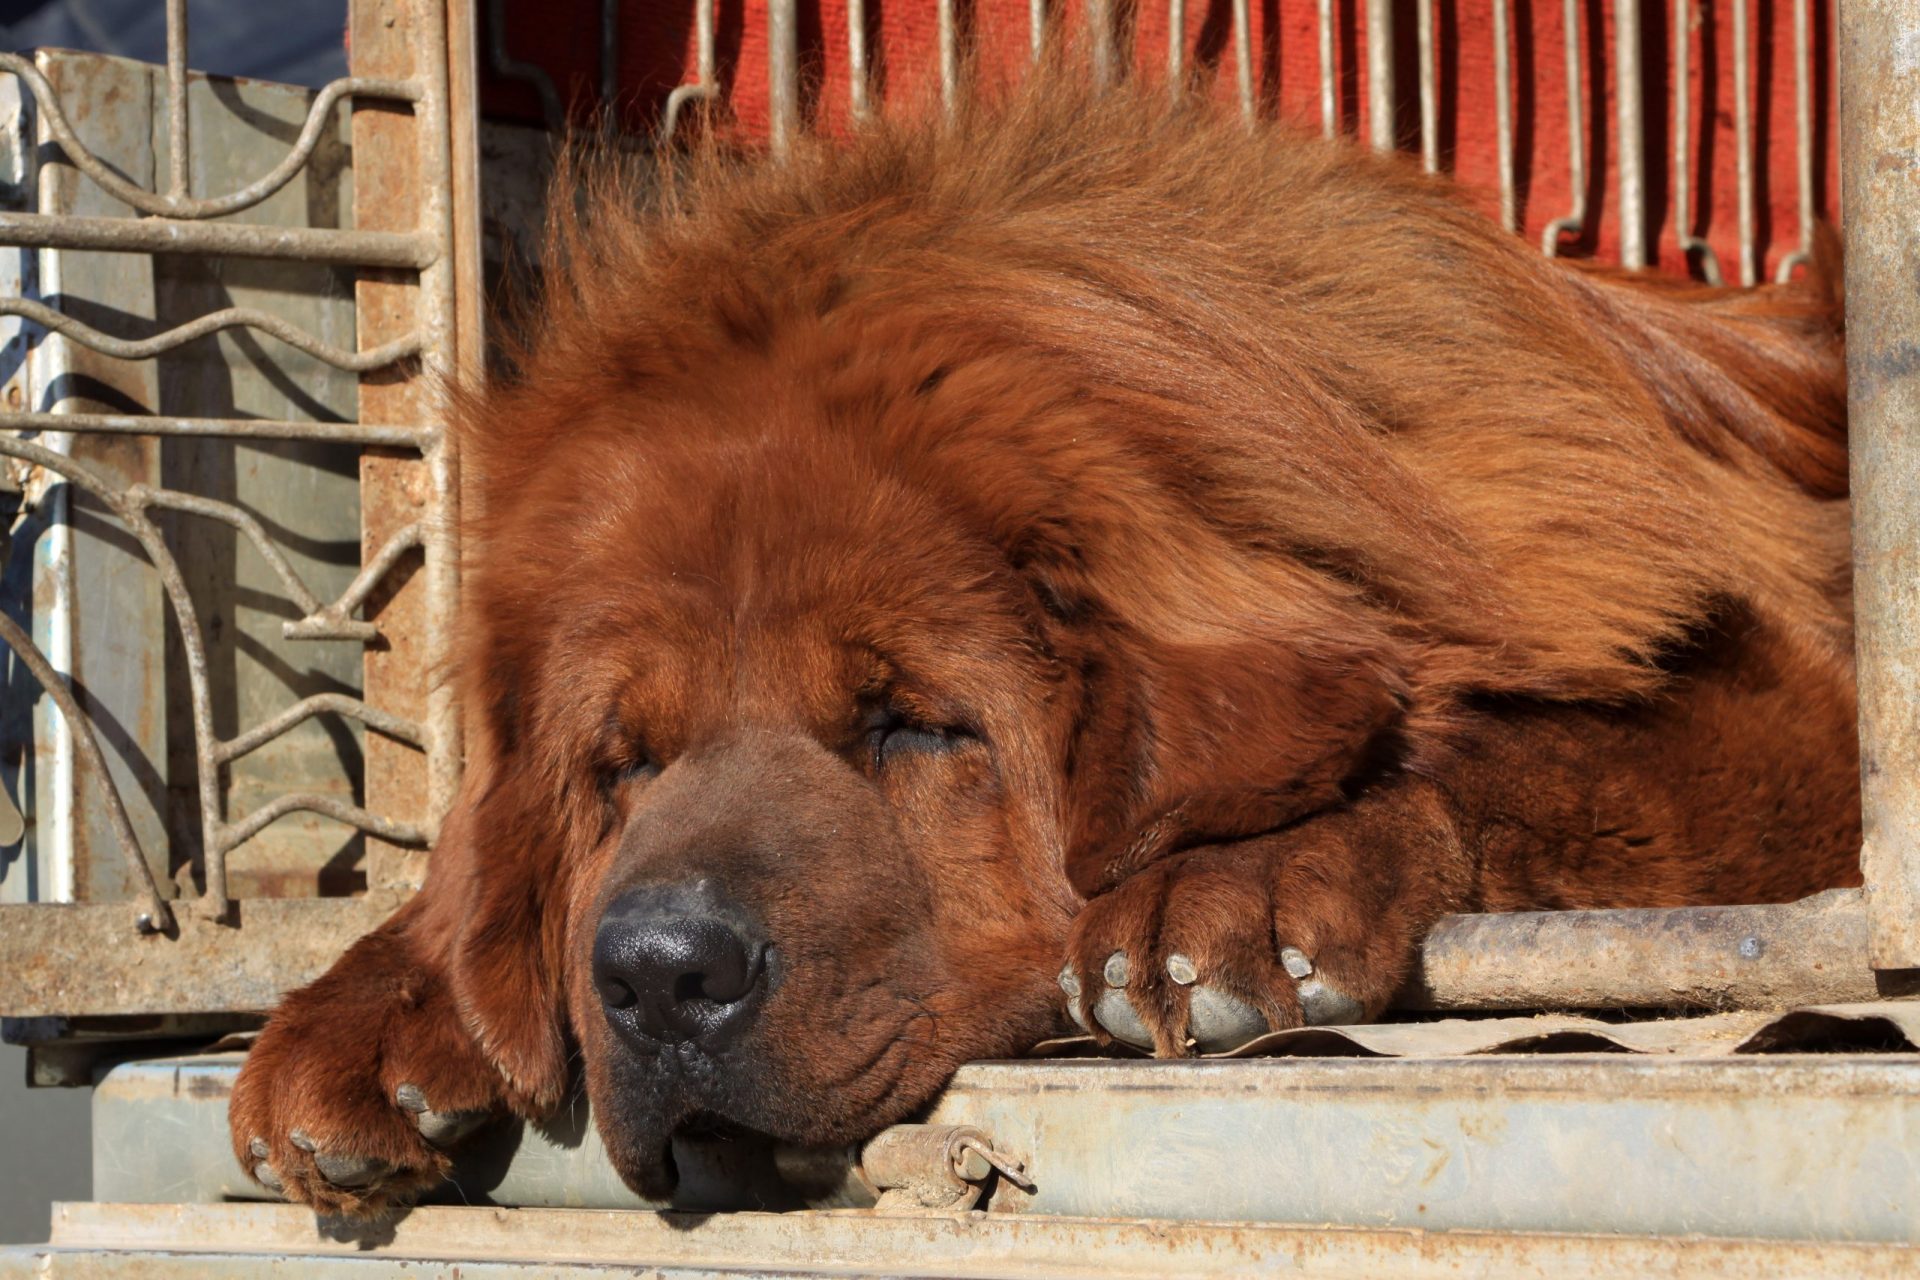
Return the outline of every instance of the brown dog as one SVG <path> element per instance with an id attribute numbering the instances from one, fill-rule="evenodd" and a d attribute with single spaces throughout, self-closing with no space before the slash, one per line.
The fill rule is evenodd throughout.
<path id="1" fill-rule="evenodd" d="M 545 1113 L 567 1093 L 575 1048 L 607 1149 L 631 1186 L 665 1191 L 675 1128 L 718 1120 L 793 1142 L 851 1142 L 913 1112 L 967 1059 L 1016 1053 L 1074 1016 L 1173 1056 L 1274 1027 L 1379 1015 L 1428 925 L 1448 911 L 1785 900 L 1858 879 L 1841 335 L 1836 300 L 1820 285 L 1723 292 L 1548 262 L 1405 163 L 1165 104 L 1158 89 L 1091 97 L 1058 84 L 943 127 L 891 123 L 768 167 L 701 160 L 650 213 L 616 180 L 556 239 L 550 293 L 516 377 L 466 404 L 458 423 L 478 512 L 467 531 L 466 783 L 420 895 L 273 1016 L 231 1101 L 236 1152 L 262 1182 L 324 1209 L 371 1212 L 442 1175 L 445 1144 L 486 1112 Z"/>

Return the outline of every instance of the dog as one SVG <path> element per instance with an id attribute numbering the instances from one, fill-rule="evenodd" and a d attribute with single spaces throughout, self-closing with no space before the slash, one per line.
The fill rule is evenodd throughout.
<path id="1" fill-rule="evenodd" d="M 540 307 L 508 369 L 453 415 L 469 492 L 460 684 L 469 758 L 422 891 L 270 1017 L 230 1103 L 236 1157 L 263 1185 L 330 1213 L 377 1214 L 445 1176 L 449 1146 L 490 1114 L 549 1115 L 582 1079 L 608 1154 L 634 1190 L 670 1194 L 674 1132 L 717 1123 L 803 1144 L 855 1142 L 917 1111 L 966 1060 L 1017 1054 L 1074 1023 L 1170 1057 L 1225 1048 L 1265 1029 L 1369 1019 L 1387 1010 L 1432 922 L 1449 912 L 1783 901 L 1859 880 L 1842 319 L 1830 258 L 1802 282 L 1734 292 L 1543 258 L 1486 219 L 1470 195 L 1405 163 L 1124 85 L 1100 94 L 1058 76 L 1035 90 L 801 143 L 779 164 L 698 146 L 654 187 L 610 165 L 563 182 Z"/>

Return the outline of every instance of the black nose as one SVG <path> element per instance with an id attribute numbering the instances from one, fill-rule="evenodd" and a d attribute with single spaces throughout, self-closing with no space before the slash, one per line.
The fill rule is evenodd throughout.
<path id="1" fill-rule="evenodd" d="M 766 981 L 767 945 L 745 913 L 702 881 L 686 885 L 641 887 L 624 892 L 607 907 L 598 926 L 593 953 L 593 979 L 611 1025 L 626 1038 L 652 1042 L 696 1042 L 709 1049 L 721 1045 L 748 1022 Z"/>

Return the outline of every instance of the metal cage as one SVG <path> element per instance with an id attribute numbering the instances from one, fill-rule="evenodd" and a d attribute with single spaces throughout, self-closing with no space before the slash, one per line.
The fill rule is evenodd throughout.
<path id="1" fill-rule="evenodd" d="M 511 52 L 506 0 L 352 0 L 353 75 L 308 96 L 285 154 L 233 191 L 194 192 L 195 100 L 209 82 L 187 70 L 186 0 L 167 0 L 168 53 L 149 150 L 154 185 L 131 181 L 64 100 L 58 59 L 0 55 L 37 123 L 33 210 L 0 210 L 0 246 L 22 250 L 289 261 L 352 269 L 353 341 L 343 346 L 258 307 L 224 306 L 139 338 L 111 336 L 72 311 L 22 295 L 0 299 L 0 314 L 25 326 L 17 346 L 60 353 L 56 373 L 154 358 L 235 328 L 259 333 L 354 381 L 355 421 L 97 411 L 6 397 L 0 451 L 14 466 L 16 504 L 53 543 L 51 586 L 32 600 L 34 627 L 0 614 L 0 635 L 51 708 L 36 756 L 68 797 L 85 797 L 119 853 L 119 878 L 49 874 L 29 901 L 0 904 L 0 1004 L 54 1081 L 87 1078 L 90 1039 L 198 1032 L 250 1015 L 312 977 L 420 884 L 426 850 L 459 780 L 460 726 L 443 670 L 458 591 L 458 464 L 442 423 L 440 388 L 482 364 L 483 248 L 535 219 L 543 141 L 579 103 L 618 97 L 621 5 L 600 0 L 586 88 Z M 1920 10 L 1912 0 L 1840 0 L 1835 31 L 1844 205 L 1865 887 L 1787 905 L 1450 917 L 1432 932 L 1402 1006 L 1427 1010 L 1769 1010 L 1879 1000 L 1920 991 L 1920 439 L 1920 297 L 1914 289 L 1920 222 Z M 1567 203 L 1542 220 L 1543 252 L 1600 234 L 1588 190 L 1612 190 L 1609 240 L 1629 269 L 1657 261 L 1652 171 L 1665 163 L 1673 250 L 1706 280 L 1788 278 L 1812 252 L 1817 187 L 1815 0 L 1792 0 L 1794 225 L 1769 274 L 1761 227 L 1749 0 L 1732 0 L 1735 165 L 1733 261 L 1700 232 L 1688 4 L 1672 5 L 1672 127 L 1663 157 L 1649 146 L 1643 0 L 1611 4 L 1611 173 L 1596 176 L 1581 113 L 1602 100 L 1581 43 L 1601 38 L 1579 0 L 1543 0 L 1559 14 L 1560 47 L 1545 59 L 1565 77 Z M 74 589 L 66 531 L 85 504 L 114 521 L 153 568 L 184 681 L 192 794 L 185 858 L 136 830 L 77 672 L 72 632 L 40 625 Z M 359 647 L 358 687 L 309 695 L 227 727 L 215 722 L 203 619 L 172 538 L 186 517 L 224 527 L 259 556 L 281 598 L 282 639 Z M 88 449 L 93 439 L 299 441 L 356 450 L 357 556 L 332 590 L 311 587 L 278 529 L 244 504 L 152 480 L 139 456 Z M 1365 106 L 1344 106 L 1334 0 L 1316 0 L 1308 20 L 1319 73 L 1308 94 L 1319 128 L 1417 152 L 1427 170 L 1444 168 L 1438 0 L 1412 0 L 1413 38 L 1396 37 L 1392 0 L 1363 0 L 1352 46 Z M 343 896 L 236 894 L 232 858 L 291 814 L 315 813 L 365 836 L 365 892 Z M 365 755 L 356 795 L 292 788 L 237 806 L 234 766 L 315 717 L 357 722 Z M 242 220 L 312 165 L 351 104 L 352 222 L 335 227 Z M 1491 43 L 1495 208 L 1508 230 L 1522 232 L 1513 0 L 1483 0 Z M 798 0 L 764 0 L 765 98 L 754 105 L 776 157 L 807 123 Z M 1118 77 L 1144 57 L 1125 15 L 1162 11 L 1170 38 L 1155 56 L 1176 83 L 1196 70 L 1185 1 L 1085 0 L 1098 74 Z M 657 136 L 667 138 L 727 93 L 718 0 L 689 0 L 691 74 L 658 102 Z M 1223 93 L 1250 118 L 1263 112 L 1251 0 L 1223 0 L 1226 34 L 1213 65 Z M 846 0 L 843 99 L 851 128 L 878 107 L 873 14 L 864 0 Z M 930 0 L 935 83 L 948 104 L 964 91 L 970 5 Z M 545 129 L 482 130 L 480 85 L 519 84 Z M 966 1070 L 941 1115 L 1007 1087 L 1053 1088 L 1013 1067 Z M 1596 1068 L 1561 1090 L 1634 1097 L 1625 1072 Z M 1030 0 L 1028 37 L 1035 56 L 1064 7 Z M 1912 1081 L 1898 1072 L 1857 1087 L 1883 1089 L 1908 1116 Z M 1812 1073 L 1808 1090 L 1844 1099 L 1858 1082 Z M 71 198 L 81 179 L 114 206 L 109 216 Z M 1472 1089 L 1508 1089 L 1524 1077 L 1495 1071 Z M 1727 1083 L 1710 1072 L 1690 1087 L 1703 1100 Z M 446 1229 L 430 1212 L 412 1228 L 424 1238 Z M 1121 1085 L 1088 1063 L 1094 1092 Z M 287 1219 L 259 1217 L 254 1230 L 285 1233 Z M 1354 1077 L 1328 1072 L 1329 1095 Z"/>

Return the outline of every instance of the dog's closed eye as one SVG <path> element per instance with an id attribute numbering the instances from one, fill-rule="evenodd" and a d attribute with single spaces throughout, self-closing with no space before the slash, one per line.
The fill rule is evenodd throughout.
<path id="1" fill-rule="evenodd" d="M 866 743 L 872 768 L 878 773 L 912 755 L 942 754 L 951 752 L 964 742 L 973 740 L 973 735 L 963 728 L 930 726 L 914 722 L 897 711 L 888 710 L 877 713 L 869 722 Z"/>

